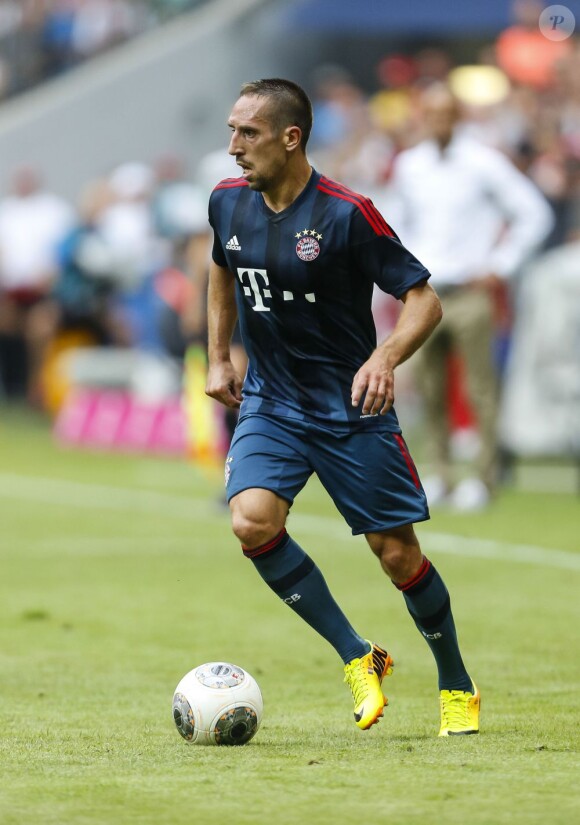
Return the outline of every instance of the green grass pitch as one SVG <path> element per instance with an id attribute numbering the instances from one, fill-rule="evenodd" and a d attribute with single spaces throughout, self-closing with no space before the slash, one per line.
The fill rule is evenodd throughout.
<path id="1" fill-rule="evenodd" d="M 466 662 L 482 691 L 482 735 L 439 741 L 435 667 L 429 651 L 407 615 L 401 598 L 383 576 L 362 539 L 353 539 L 316 482 L 311 482 L 293 509 L 288 528 L 320 564 L 336 597 L 359 631 L 387 646 L 395 658 L 395 674 L 386 684 L 390 703 L 380 724 L 365 733 L 354 727 L 350 697 L 335 653 L 264 587 L 231 536 L 227 514 L 217 503 L 221 481 L 184 462 L 59 450 L 52 442 L 47 424 L 19 410 L 0 409 L 0 824 L 5 825 L 181 825 L 210 821 L 249 824 L 374 822 L 392 825 L 502 825 L 580 822 L 580 500 L 568 468 L 528 468 L 527 480 L 504 491 L 490 512 L 472 517 L 440 513 L 417 529 L 426 550 L 448 583 Z M 204 748 L 186 745 L 174 729 L 171 712 L 172 691 L 183 674 L 197 664 L 220 658 L 244 666 L 259 680 L 266 706 L 261 730 L 249 745 L 239 748 Z"/>

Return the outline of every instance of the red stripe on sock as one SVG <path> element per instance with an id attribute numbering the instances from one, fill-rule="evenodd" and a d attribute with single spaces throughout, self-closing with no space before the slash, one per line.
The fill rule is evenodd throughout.
<path id="1" fill-rule="evenodd" d="M 247 558 L 254 558 L 273 549 L 284 537 L 287 533 L 286 528 L 283 528 L 273 539 L 266 543 L 255 548 L 250 548 L 242 545 L 242 551 Z"/>
<path id="2" fill-rule="evenodd" d="M 413 577 L 403 584 L 396 584 L 397 588 L 402 591 L 405 591 L 417 585 L 427 574 L 431 566 L 431 562 L 423 555 L 423 561 L 417 573 Z"/>

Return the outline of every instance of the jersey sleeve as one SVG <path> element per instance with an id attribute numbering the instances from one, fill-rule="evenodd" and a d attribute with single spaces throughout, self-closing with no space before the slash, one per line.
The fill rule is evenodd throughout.
<path id="1" fill-rule="evenodd" d="M 215 215 L 216 205 L 216 200 L 214 195 L 210 197 L 208 219 L 213 231 L 212 259 L 219 267 L 227 268 L 227 261 L 223 247 L 216 225 Z"/>
<path id="2" fill-rule="evenodd" d="M 367 276 L 383 291 L 399 298 L 411 288 L 428 279 L 431 275 L 421 262 L 404 247 L 395 233 L 373 206 L 373 213 L 368 205 L 365 209 L 357 209 L 352 218 L 350 241 L 351 253 L 355 267 Z M 372 206 L 372 202 L 366 202 Z"/>

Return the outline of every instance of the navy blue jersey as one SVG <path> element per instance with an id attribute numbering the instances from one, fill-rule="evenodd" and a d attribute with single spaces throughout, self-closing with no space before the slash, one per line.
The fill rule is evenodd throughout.
<path id="1" fill-rule="evenodd" d="M 213 261 L 233 273 L 236 283 L 236 297 L 241 333 L 250 363 L 244 385 L 241 413 L 259 413 L 312 421 L 335 428 L 400 430 L 394 409 L 384 416 L 362 416 L 362 406 L 351 407 L 351 386 L 355 374 L 377 345 L 371 306 L 373 284 L 397 298 L 430 276 L 421 263 L 406 250 L 370 200 L 314 171 L 306 187 L 289 207 L 278 214 L 268 208 L 261 193 L 251 190 L 243 178 L 225 179 L 215 188 L 210 199 L 209 219 L 214 231 Z"/>

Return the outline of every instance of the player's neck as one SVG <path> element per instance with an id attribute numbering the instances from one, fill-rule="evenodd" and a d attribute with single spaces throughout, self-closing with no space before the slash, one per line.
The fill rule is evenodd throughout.
<path id="1" fill-rule="evenodd" d="M 299 196 L 307 185 L 312 174 L 312 168 L 305 158 L 304 162 L 297 165 L 285 177 L 278 185 L 262 192 L 263 197 L 266 204 L 271 210 L 277 213 L 281 212 L 290 206 Z"/>

